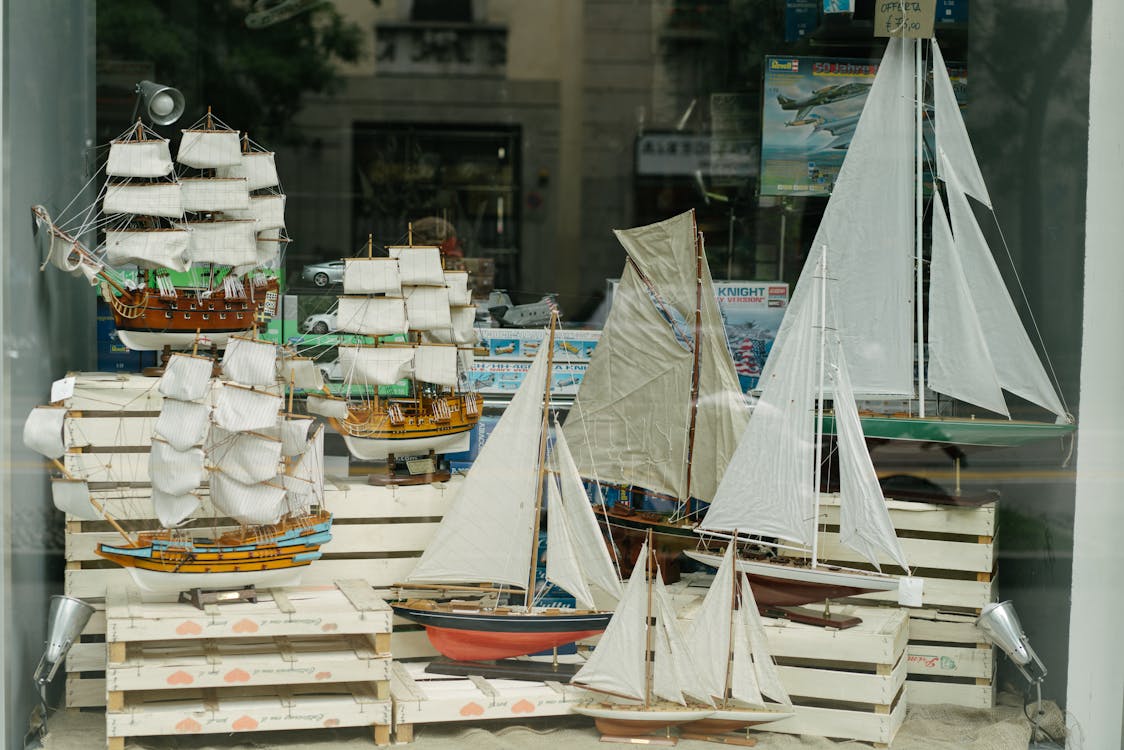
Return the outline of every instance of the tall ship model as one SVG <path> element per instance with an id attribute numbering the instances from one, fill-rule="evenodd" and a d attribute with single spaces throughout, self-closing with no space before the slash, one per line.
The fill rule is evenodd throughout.
<path id="1" fill-rule="evenodd" d="M 1014 445 L 1073 432 L 1074 424 L 1026 332 L 968 199 L 994 211 L 937 42 L 931 41 L 933 101 L 930 109 L 923 104 L 922 40 L 891 39 L 886 50 L 761 379 L 770 375 L 805 307 L 814 306 L 818 288 L 815 279 L 821 256 L 828 253 L 837 302 L 829 311 L 828 325 L 840 333 L 856 398 L 913 398 L 910 415 L 861 415 L 867 438 L 934 441 L 983 446 Z M 936 152 L 930 155 L 938 179 L 929 210 L 932 220 L 931 263 L 925 263 L 922 232 L 924 209 L 922 114 L 932 111 Z M 968 405 L 966 417 L 926 415 L 923 397 L 930 389 Z M 1056 416 L 1055 422 L 1011 419 L 1004 390 Z M 928 300 L 927 338 L 922 302 Z M 826 429 L 833 433 L 835 424 L 828 414 Z"/>
<path id="2" fill-rule="evenodd" d="M 310 359 L 281 357 L 276 344 L 252 338 L 232 337 L 222 362 L 223 379 L 213 378 L 214 360 L 192 353 L 171 353 L 158 387 L 163 397 L 161 412 L 155 424 L 149 459 L 153 509 L 162 529 L 130 535 L 91 497 L 87 481 L 70 475 L 57 459 L 64 453 L 63 428 L 67 409 L 54 406 L 35 408 L 25 426 L 24 443 L 55 461 L 65 476 L 54 481 L 55 506 L 84 520 L 107 520 L 126 538 L 123 544 L 99 543 L 95 553 L 127 569 L 142 591 L 171 592 L 200 588 L 296 585 L 307 565 L 320 557 L 320 547 L 331 539 L 332 515 L 324 508 L 323 427 L 315 427 L 311 417 L 282 412 L 284 385 L 312 387 L 320 374 Z M 197 514 L 204 482 L 217 518 L 233 518 L 238 527 L 210 538 L 182 525 Z"/>
<path id="3" fill-rule="evenodd" d="M 627 569 L 649 529 L 656 531 L 652 544 L 663 557 L 664 574 L 674 579 L 674 556 L 698 542 L 692 531 L 702 507 L 712 499 L 749 416 L 726 340 L 726 335 L 693 210 L 662 222 L 615 233 L 628 255 L 606 324 L 563 428 L 582 476 L 599 486 L 610 486 L 619 498 L 605 510 L 603 502 L 593 504 L 622 550 L 622 564 Z"/>
<path id="4" fill-rule="evenodd" d="M 106 179 L 93 206 L 69 206 L 54 219 L 43 205 L 32 208 L 38 226 L 45 228 L 49 241 L 46 263 L 88 279 L 110 306 L 120 341 L 133 350 L 159 350 L 165 347 L 191 348 L 198 333 L 220 348 L 234 333 L 247 333 L 278 309 L 278 280 L 262 271 L 273 264 L 286 240 L 284 217 L 285 194 L 281 191 L 273 155 L 209 113 L 194 126 L 183 131 L 174 164 L 168 141 L 139 122 L 111 143 L 104 168 Z"/>
<path id="5" fill-rule="evenodd" d="M 464 373 L 472 367 L 475 311 L 469 291 L 467 272 L 444 270 L 438 246 L 390 246 L 386 257 L 374 257 L 370 239 L 367 257 L 345 258 L 344 293 L 337 302 L 338 331 L 375 338 L 375 344 L 342 344 L 338 347 L 344 398 L 315 394 L 308 398 L 308 411 L 324 416 L 342 436 L 352 456 L 362 460 L 380 460 L 419 454 L 433 455 L 468 450 L 471 430 L 480 419 L 481 405 L 477 394 L 460 388 Z M 408 382 L 407 395 L 380 397 L 378 388 Z M 399 338 L 398 342 L 378 341 L 385 336 Z"/>
<path id="6" fill-rule="evenodd" d="M 421 599 L 390 602 L 396 614 L 423 625 L 432 644 L 444 655 L 457 661 L 478 661 L 530 654 L 601 633 L 613 614 L 595 608 L 591 585 L 618 599 L 622 589 L 563 435 L 557 432 L 553 455 L 556 474 L 548 472 L 547 451 L 554 332 L 552 326 L 548 346 L 540 347 L 529 371 L 471 467 L 455 500 L 403 587 L 477 585 L 523 590 L 522 605 L 483 607 L 468 601 L 440 602 Z M 538 543 L 544 484 L 547 495 L 548 520 L 546 578 L 572 594 L 580 609 L 536 606 Z"/>

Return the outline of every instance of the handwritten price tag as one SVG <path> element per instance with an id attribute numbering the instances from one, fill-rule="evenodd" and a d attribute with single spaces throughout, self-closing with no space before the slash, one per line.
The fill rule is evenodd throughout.
<path id="1" fill-rule="evenodd" d="M 881 37 L 930 38 L 933 34 L 936 8 L 936 0 L 875 0 L 874 36 Z"/>

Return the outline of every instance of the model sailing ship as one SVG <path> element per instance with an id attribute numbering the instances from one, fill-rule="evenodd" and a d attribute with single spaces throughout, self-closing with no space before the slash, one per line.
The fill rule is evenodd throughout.
<path id="1" fill-rule="evenodd" d="M 620 597 L 620 584 L 597 526 L 585 491 L 561 432 L 557 433 L 553 454 L 558 478 L 547 471 L 548 416 L 554 331 L 552 325 L 548 346 L 540 347 L 529 371 L 470 469 L 454 503 L 405 584 L 457 589 L 456 584 L 484 584 L 523 590 L 523 604 L 489 608 L 463 601 L 404 600 L 390 603 L 395 613 L 425 626 L 430 641 L 443 655 L 458 661 L 489 660 L 534 653 L 603 632 L 612 615 L 595 609 L 590 584 L 612 597 Z M 549 520 L 546 577 L 572 594 L 581 609 L 534 606 L 540 513 L 544 482 L 547 488 Z"/>
<path id="2" fill-rule="evenodd" d="M 279 358 L 277 344 L 252 338 L 231 337 L 222 362 L 223 380 L 213 383 L 211 358 L 185 353 L 172 353 L 158 387 L 164 397 L 149 456 L 153 508 L 162 529 L 130 535 L 90 496 L 87 482 L 70 476 L 57 460 L 66 450 L 62 438 L 65 407 L 37 407 L 25 426 L 25 443 L 54 460 L 67 478 L 54 480 L 55 506 L 84 520 L 109 520 L 125 538 L 125 544 L 99 544 L 95 553 L 126 568 L 142 591 L 173 592 L 196 588 L 296 585 L 305 567 L 320 556 L 320 546 L 330 540 L 331 515 L 323 506 L 323 429 L 306 416 L 282 412 L 284 384 L 308 383 L 314 368 L 310 360 Z M 208 475 L 210 500 L 219 516 L 233 518 L 240 527 L 215 538 L 200 537 L 193 529 L 179 529 L 200 507 L 199 489 Z"/>
<path id="3" fill-rule="evenodd" d="M 220 348 L 232 334 L 252 331 L 260 317 L 276 312 L 278 282 L 260 270 L 274 262 L 284 241 L 284 195 L 280 189 L 273 153 L 263 150 L 209 113 L 193 128 L 184 130 L 174 165 L 167 141 L 139 122 L 110 144 L 105 169 L 107 180 L 93 206 L 84 206 L 53 219 L 43 205 L 32 208 L 38 224 L 45 227 L 49 238 L 47 261 L 67 272 L 84 275 L 99 291 L 110 307 L 120 340 L 132 350 L 159 350 L 166 346 L 190 349 L 199 334 Z M 170 272 L 192 274 L 187 285 L 176 284 Z M 92 232 L 99 240 L 91 247 L 81 239 Z M 136 278 L 121 269 L 139 269 Z"/>
<path id="4" fill-rule="evenodd" d="M 322 394 L 309 396 L 308 409 L 324 416 L 343 437 L 351 454 L 360 460 L 381 460 L 406 455 L 445 453 L 468 450 L 471 429 L 480 419 L 480 404 L 476 393 L 458 390 L 464 372 L 471 368 L 475 312 L 468 286 L 467 272 L 443 270 L 438 246 L 391 246 L 387 257 L 373 257 L 369 240 L 367 257 L 345 259 L 344 294 L 338 299 L 338 331 L 377 338 L 397 335 L 406 339 L 403 343 L 347 344 L 338 346 L 346 400 Z M 404 397 L 378 397 L 378 386 L 392 386 L 408 378 L 412 392 Z"/>
<path id="5" fill-rule="evenodd" d="M 936 40 L 931 43 L 936 172 L 947 199 L 951 226 L 938 190 L 929 209 L 933 218 L 932 255 L 927 296 L 929 309 L 927 359 L 924 346 L 922 222 L 921 65 L 921 40 L 892 39 L 889 43 L 764 372 L 763 383 L 775 368 L 793 327 L 802 324 L 802 308 L 815 305 L 820 255 L 830 254 L 836 299 L 826 323 L 840 334 L 856 396 L 874 398 L 915 397 L 929 389 L 1009 418 L 1003 391 L 1012 393 L 1057 415 L 1057 423 L 999 419 L 925 416 L 922 398 L 913 417 L 862 415 L 866 437 L 950 442 L 965 445 L 1011 445 L 1072 432 L 1074 425 L 1027 336 L 968 200 L 969 195 L 991 210 L 991 203 Z M 916 384 L 913 377 L 915 360 L 928 366 L 918 366 Z M 835 429 L 829 416 L 827 430 Z"/>
<path id="6" fill-rule="evenodd" d="M 604 512 L 600 502 L 594 505 L 614 534 L 614 541 L 631 549 L 622 553 L 622 565 L 629 565 L 648 529 L 655 529 L 654 544 L 668 566 L 679 551 L 697 544 L 692 531 L 701 503 L 710 502 L 749 416 L 734 368 L 693 210 L 659 223 L 615 233 L 628 255 L 606 324 L 563 428 L 583 477 L 617 489 L 621 498 Z"/>

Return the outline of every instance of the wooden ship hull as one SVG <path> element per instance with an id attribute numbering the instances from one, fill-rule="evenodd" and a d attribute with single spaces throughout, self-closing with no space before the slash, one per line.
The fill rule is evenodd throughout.
<path id="1" fill-rule="evenodd" d="M 141 590 L 152 592 L 173 592 L 196 588 L 216 588 L 247 585 L 269 586 L 296 585 L 305 567 L 321 556 L 320 547 L 331 539 L 332 514 L 323 511 L 312 516 L 299 519 L 284 519 L 278 525 L 263 527 L 248 533 L 234 532 L 215 539 L 185 537 L 182 533 L 164 531 L 141 535 L 132 545 L 98 544 L 96 554 L 127 569 Z"/>
<path id="2" fill-rule="evenodd" d="M 470 433 L 480 419 L 480 405 L 476 393 L 461 394 L 417 399 L 387 399 L 362 406 L 349 406 L 347 419 L 329 418 L 328 423 L 343 436 L 351 455 L 362 460 L 382 460 L 392 455 L 403 456 L 432 452 L 445 453 L 468 450 Z"/>
<path id="3" fill-rule="evenodd" d="M 456 661 L 486 661 L 536 653 L 604 632 L 612 616 L 611 612 L 578 611 L 549 608 L 534 609 L 529 613 L 508 608 L 483 609 L 470 602 L 443 604 L 424 601 L 390 602 L 396 614 L 424 626 L 430 642 L 443 655 Z"/>
<path id="4" fill-rule="evenodd" d="M 199 336 L 205 336 L 213 345 L 223 347 L 232 334 L 249 332 L 264 321 L 263 309 L 271 295 L 274 306 L 279 288 L 278 280 L 271 277 L 263 287 L 254 288 L 249 284 L 245 296 L 228 297 L 224 289 L 217 289 L 204 299 L 187 290 L 179 290 L 175 297 L 163 296 L 153 289 L 125 291 L 119 297 L 107 290 L 103 295 L 109 304 L 120 340 L 130 349 L 144 351 L 161 349 L 165 346 L 180 347 L 191 346 Z"/>
<path id="5" fill-rule="evenodd" d="M 703 735 L 726 734 L 755 726 L 784 719 L 794 715 L 794 710 L 778 707 L 774 709 L 770 708 L 757 709 L 747 708 L 720 708 L 704 718 L 681 725 L 684 734 Z"/>
<path id="6" fill-rule="evenodd" d="M 591 703 L 578 705 L 573 707 L 574 712 L 594 718 L 595 725 L 602 735 L 610 737 L 633 737 L 704 719 L 714 712 L 713 708 L 704 708 L 682 707 L 670 704 L 666 707 L 645 707 L 641 705 L 628 705 L 612 703 Z"/>

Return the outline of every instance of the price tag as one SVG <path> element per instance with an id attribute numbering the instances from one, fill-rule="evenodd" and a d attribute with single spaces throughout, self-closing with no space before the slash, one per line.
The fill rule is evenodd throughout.
<path id="1" fill-rule="evenodd" d="M 899 579 L 898 596 L 898 602 L 900 606 L 911 607 L 918 607 L 922 606 L 924 579 L 911 576 L 904 576 Z"/>
<path id="2" fill-rule="evenodd" d="M 52 404 L 70 398 L 74 394 L 76 382 L 76 376 L 71 376 L 57 380 L 52 383 L 50 401 Z"/>
<path id="3" fill-rule="evenodd" d="M 881 37 L 929 38 L 933 36 L 936 9 L 936 0 L 875 0 L 874 36 Z"/>
<path id="4" fill-rule="evenodd" d="M 433 459 L 429 458 L 424 458 L 420 459 L 406 460 L 407 471 L 413 476 L 431 474 L 435 472 L 435 465 Z"/>

